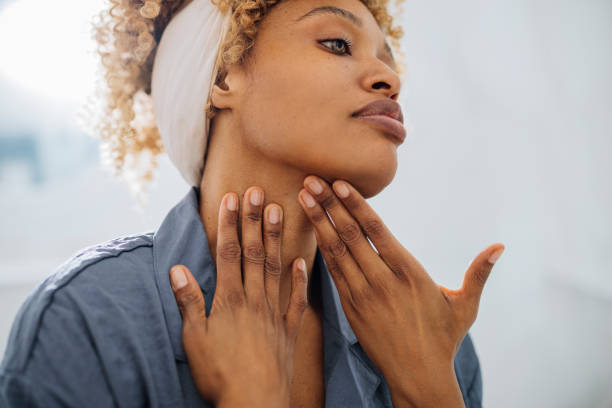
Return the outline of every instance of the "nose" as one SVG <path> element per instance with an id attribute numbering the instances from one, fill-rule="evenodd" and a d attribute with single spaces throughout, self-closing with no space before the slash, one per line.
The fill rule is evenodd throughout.
<path id="1" fill-rule="evenodd" d="M 375 92 L 384 94 L 394 100 L 398 98 L 401 86 L 401 81 L 398 73 L 392 69 L 389 65 L 379 59 L 375 58 L 375 61 L 372 65 L 372 67 L 363 79 L 363 87 L 369 92 Z"/>

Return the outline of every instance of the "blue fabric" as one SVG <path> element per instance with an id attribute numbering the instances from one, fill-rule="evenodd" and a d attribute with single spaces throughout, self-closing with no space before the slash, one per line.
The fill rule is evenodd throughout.
<path id="1" fill-rule="evenodd" d="M 125 236 L 83 249 L 60 266 L 31 293 L 19 310 L 12 327 L 4 358 L 0 367 L 0 407 L 179 407 L 211 407 L 199 395 L 191 376 L 181 341 L 182 320 L 170 286 L 168 270 L 178 262 L 190 268 L 204 293 L 208 315 L 212 304 L 216 283 L 216 267 L 208 250 L 208 243 L 199 214 L 199 189 L 192 186 L 188 193 L 167 215 L 157 231 Z M 362 349 L 343 312 L 337 290 L 328 272 L 322 254 L 317 250 L 313 279 L 319 279 L 322 297 L 324 349 L 324 378 L 327 407 L 392 407 L 390 393 L 385 379 Z M 461 345 L 454 363 L 459 385 L 467 407 L 481 407 L 482 388 L 479 364 L 469 333 Z"/>

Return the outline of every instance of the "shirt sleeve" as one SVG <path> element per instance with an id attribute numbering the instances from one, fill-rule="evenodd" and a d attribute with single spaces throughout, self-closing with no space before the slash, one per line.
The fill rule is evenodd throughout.
<path id="1" fill-rule="evenodd" d="M 42 310 L 36 307 L 37 303 L 32 299 L 23 306 L 14 323 L 2 366 L 0 368 L 0 406 L 9 408 L 18 407 L 111 407 L 116 405 L 110 389 L 91 334 L 79 311 L 67 296 L 53 296 L 53 300 Z"/>

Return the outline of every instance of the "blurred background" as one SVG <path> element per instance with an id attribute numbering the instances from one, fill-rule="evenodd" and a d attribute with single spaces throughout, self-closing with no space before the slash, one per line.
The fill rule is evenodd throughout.
<path id="1" fill-rule="evenodd" d="M 408 73 L 400 96 L 406 120 L 413 128 L 399 151 L 399 167 L 395 180 L 370 202 L 404 246 L 416 256 L 439 284 L 457 288 L 471 259 L 493 242 L 503 242 L 507 249 L 494 268 L 481 300 L 478 318 L 470 330 L 482 368 L 485 406 L 503 407 L 612 407 L 612 120 L 612 2 L 606 0 L 408 1 L 400 8 Z M 149 194 L 149 206 L 140 210 L 128 189 L 99 164 L 98 141 L 78 130 L 78 111 L 94 84 L 97 61 L 90 36 L 90 19 L 103 6 L 102 0 L 0 0 L 0 311 L 0 356 L 4 353 L 10 327 L 20 305 L 39 282 L 82 248 L 124 235 L 155 230 L 166 214 L 190 189 L 164 155 Z"/>

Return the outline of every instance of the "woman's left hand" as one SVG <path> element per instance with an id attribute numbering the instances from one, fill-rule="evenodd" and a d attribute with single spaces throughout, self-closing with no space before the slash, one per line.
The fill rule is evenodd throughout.
<path id="1" fill-rule="evenodd" d="M 424 406 L 444 401 L 455 401 L 457 406 L 463 406 L 453 366 L 454 358 L 466 334 L 476 318 L 482 291 L 494 263 L 504 249 L 503 243 L 492 244 L 478 255 L 469 266 L 459 290 L 452 290 L 435 283 L 417 259 L 397 241 L 377 214 L 356 189 L 346 182 L 338 180 L 333 183 L 333 188 L 323 179 L 310 175 L 304 181 L 305 188 L 299 192 L 301 205 L 314 226 L 318 244 L 339 293 L 345 314 L 364 351 L 384 375 L 392 392 L 395 406 L 401 395 L 402 402 Z M 368 237 L 378 252 L 369 244 Z M 326 210 L 334 223 L 329 220 Z"/>

